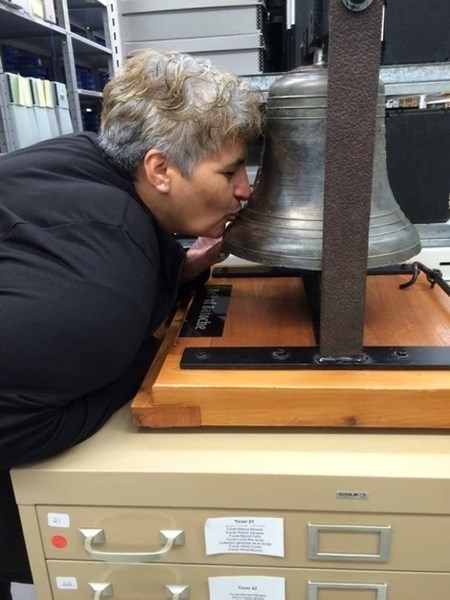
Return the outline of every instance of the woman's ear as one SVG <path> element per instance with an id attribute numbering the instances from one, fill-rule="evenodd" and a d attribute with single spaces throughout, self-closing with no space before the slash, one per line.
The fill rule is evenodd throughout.
<path id="1" fill-rule="evenodd" d="M 160 193 L 168 193 L 170 189 L 170 179 L 168 170 L 169 162 L 163 153 L 159 150 L 155 149 L 151 149 L 146 154 L 144 158 L 144 171 L 148 182 L 156 188 Z"/>

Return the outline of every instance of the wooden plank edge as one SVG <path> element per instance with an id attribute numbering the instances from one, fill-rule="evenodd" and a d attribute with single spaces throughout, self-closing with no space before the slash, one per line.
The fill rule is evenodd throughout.
<path id="1" fill-rule="evenodd" d="M 151 413 L 153 403 L 152 388 L 164 364 L 166 358 L 176 340 L 184 319 L 185 309 L 181 308 L 176 312 L 162 339 L 161 344 L 143 381 L 130 406 L 131 418 L 131 423 L 137 426 L 141 426 L 145 424 L 147 415 Z M 162 422 L 165 420 L 163 416 Z"/>
<path id="2" fill-rule="evenodd" d="M 424 395 L 423 391 L 412 394 L 396 393 L 355 394 L 355 390 L 347 397 L 341 394 L 325 396 L 310 389 L 308 395 L 302 394 L 298 399 L 278 397 L 267 398 L 254 396 L 244 399 L 240 393 L 238 398 L 229 391 L 228 402 L 219 403 L 210 395 L 189 405 L 187 402 L 156 404 L 139 413 L 139 425 L 147 427 L 188 427 L 192 426 L 239 427 L 325 427 L 352 428 L 389 428 L 450 429 L 450 398 L 443 398 L 438 392 Z"/>

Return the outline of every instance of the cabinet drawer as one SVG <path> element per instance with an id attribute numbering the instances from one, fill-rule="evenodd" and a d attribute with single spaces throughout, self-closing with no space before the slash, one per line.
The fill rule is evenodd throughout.
<path id="1" fill-rule="evenodd" d="M 196 600 L 252 600 L 256 598 L 263 600 L 274 600 L 263 593 L 264 585 L 258 578 L 277 577 L 284 587 L 284 600 L 448 600 L 450 592 L 450 574 L 434 573 L 407 573 L 363 570 L 359 571 L 351 570 L 293 569 L 243 567 L 195 566 L 170 564 L 148 565 L 117 565 L 70 561 L 48 561 L 47 564 L 54 600 L 92 600 L 94 584 L 97 590 L 104 589 L 105 594 L 98 591 L 97 598 L 101 598 L 108 593 L 112 599 L 123 600 L 160 600 L 177 597 L 173 592 L 183 590 L 178 597 Z M 209 595 L 209 578 L 216 577 L 245 577 L 245 588 L 258 587 L 257 593 L 236 595 L 227 594 Z"/>
<path id="2" fill-rule="evenodd" d="M 45 556 L 51 559 L 100 560 L 111 562 L 156 562 L 294 567 L 375 569 L 386 570 L 448 571 L 449 567 L 450 543 L 450 516 L 325 513 L 294 511 L 238 511 L 234 514 L 227 510 L 101 507 L 38 506 L 37 510 Z M 266 530 L 263 534 L 256 534 L 241 528 L 232 532 L 238 545 L 232 546 L 222 533 L 213 532 L 216 537 L 223 535 L 224 539 L 217 540 L 221 553 L 208 553 L 205 541 L 205 522 L 219 518 L 226 519 L 280 519 L 279 555 L 267 549 L 276 534 Z M 171 548 L 159 532 L 182 532 Z M 253 536 L 255 543 L 251 548 L 246 543 Z M 136 557 L 121 557 L 129 553 L 141 553 Z M 158 556 L 145 557 L 150 553 L 158 553 Z M 89 536 L 90 548 L 85 547 Z"/>

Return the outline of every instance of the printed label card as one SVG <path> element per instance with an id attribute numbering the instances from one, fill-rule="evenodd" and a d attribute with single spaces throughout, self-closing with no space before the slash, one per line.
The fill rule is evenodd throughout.
<path id="1" fill-rule="evenodd" d="M 241 554 L 251 554 L 284 557 L 284 523 L 282 518 L 240 517 L 228 517 L 226 518 L 215 518 L 207 519 L 205 523 L 205 542 L 207 555 L 234 553 Z"/>
<path id="2" fill-rule="evenodd" d="M 208 579 L 210 600 L 285 600 L 285 582 L 284 578 L 278 577 L 264 577 L 242 576 L 240 577 L 211 577 Z"/>

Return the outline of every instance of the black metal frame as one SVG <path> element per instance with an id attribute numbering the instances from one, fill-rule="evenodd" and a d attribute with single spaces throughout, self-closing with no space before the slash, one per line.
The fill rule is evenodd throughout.
<path id="1" fill-rule="evenodd" d="M 413 369 L 446 370 L 450 369 L 450 347 L 365 347 L 363 353 L 354 357 L 338 357 L 334 356 L 326 357 L 320 355 L 318 347 L 290 347 L 189 347 L 184 350 L 180 364 L 180 369 L 199 369 L 274 370 L 324 369 L 329 370 L 409 370 Z"/>
<path id="2" fill-rule="evenodd" d="M 450 369 L 450 347 L 434 346 L 395 347 L 391 346 L 363 347 L 363 353 L 352 356 L 335 354 L 328 356 L 321 355 L 319 345 L 311 347 L 294 347 L 288 346 L 266 347 L 187 347 L 184 351 L 180 364 L 181 369 L 205 369 L 288 370 L 300 369 L 405 370 L 415 369 L 442 370 Z M 320 338 L 320 272 L 289 268 L 256 267 L 216 267 L 213 271 L 212 278 L 273 277 L 302 277 L 312 321 L 316 344 Z M 399 285 L 402 290 L 416 283 L 419 273 L 424 272 L 432 289 L 436 284 L 450 297 L 450 287 L 443 278 L 439 270 L 430 268 L 419 262 L 414 262 L 368 270 L 367 275 L 412 275 L 411 279 Z"/>

